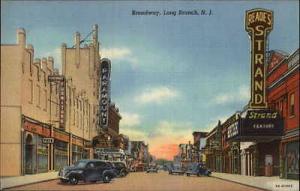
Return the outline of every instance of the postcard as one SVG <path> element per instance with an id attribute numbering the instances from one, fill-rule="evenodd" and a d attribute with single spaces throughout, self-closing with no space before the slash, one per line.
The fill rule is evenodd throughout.
<path id="1" fill-rule="evenodd" d="M 0 170 L 1 190 L 66 190 L 189 191 L 193 190 L 250 191 L 270 190 L 275 191 L 299 191 L 299 2 L 278 0 L 248 1 L 146 1 L 93 1 L 73 0 L 67 1 L 1 0 L 1 153 Z"/>

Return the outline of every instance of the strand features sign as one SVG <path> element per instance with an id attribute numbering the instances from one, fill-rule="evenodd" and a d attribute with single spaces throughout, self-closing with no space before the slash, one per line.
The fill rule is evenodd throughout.
<path id="1" fill-rule="evenodd" d="M 111 65 L 110 60 L 106 59 L 102 59 L 101 65 L 100 68 L 100 109 L 100 127 L 103 128 L 108 128 L 108 118 L 110 102 L 110 79 Z"/>
<path id="2" fill-rule="evenodd" d="M 245 28 L 251 38 L 251 93 L 250 108 L 258 109 L 261 108 L 267 108 L 266 96 L 265 77 L 266 79 L 265 71 L 266 49 L 267 37 L 269 33 L 273 28 L 273 12 L 268 10 L 262 9 L 254 9 L 246 11 L 245 24 Z"/>

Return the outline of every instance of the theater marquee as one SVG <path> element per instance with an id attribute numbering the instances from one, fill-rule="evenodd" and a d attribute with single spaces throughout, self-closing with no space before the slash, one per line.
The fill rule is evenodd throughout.
<path id="1" fill-rule="evenodd" d="M 269 33 L 273 27 L 273 12 L 268 10 L 262 9 L 254 9 L 246 11 L 245 24 L 246 30 L 251 38 L 251 93 L 250 108 L 256 109 L 263 108 L 267 108 L 266 96 L 265 77 L 266 79 L 265 69 L 266 51 L 267 37 Z"/>

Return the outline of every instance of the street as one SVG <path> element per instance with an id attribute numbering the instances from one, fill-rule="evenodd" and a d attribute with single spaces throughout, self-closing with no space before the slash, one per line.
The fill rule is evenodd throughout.
<path id="1" fill-rule="evenodd" d="M 152 173 L 140 172 L 130 173 L 127 177 L 123 178 L 118 178 L 114 179 L 111 183 L 105 184 L 100 182 L 94 183 L 85 183 L 81 182 L 77 185 L 63 184 L 58 180 L 59 179 L 50 181 L 18 187 L 13 188 L 8 190 L 115 190 L 121 191 L 119 190 L 141 191 L 145 190 L 149 191 L 160 190 L 166 191 L 168 190 L 173 191 L 194 190 L 217 191 L 258 191 L 261 189 L 255 189 L 255 188 L 242 185 L 222 180 L 212 177 L 200 177 L 194 176 L 188 177 L 185 175 L 170 175 L 166 172 L 161 171 L 158 173 Z"/>

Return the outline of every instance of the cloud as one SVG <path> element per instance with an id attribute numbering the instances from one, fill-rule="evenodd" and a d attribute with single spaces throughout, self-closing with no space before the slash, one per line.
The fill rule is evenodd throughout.
<path id="1" fill-rule="evenodd" d="M 149 142 L 148 135 L 147 137 L 147 132 L 142 129 L 138 127 L 130 127 L 127 126 L 120 128 L 120 133 L 127 135 L 129 137 L 130 141 L 142 141 Z"/>
<path id="2" fill-rule="evenodd" d="M 168 87 L 162 86 L 161 87 L 157 87 L 145 89 L 142 93 L 135 98 L 135 101 L 142 104 L 153 103 L 160 104 L 165 101 L 168 100 L 175 98 L 179 96 L 179 93 L 175 90 Z"/>
<path id="3" fill-rule="evenodd" d="M 191 124 L 187 122 L 183 122 L 179 123 L 177 122 L 161 121 L 153 128 L 152 132 L 148 135 L 149 143 L 149 150 L 151 154 L 156 156 L 156 158 L 166 158 L 164 159 L 172 160 L 174 155 L 178 154 L 178 145 L 181 143 L 188 143 L 188 140 L 189 141 L 193 142 L 192 131 L 193 133 L 193 128 Z"/>
<path id="4" fill-rule="evenodd" d="M 153 127 L 152 127 L 150 132 L 145 130 L 143 127 L 133 126 L 125 126 L 120 128 L 120 132 L 125 135 L 129 136 L 130 141 L 143 141 L 147 144 L 149 144 L 149 152 L 157 158 L 163 158 L 171 160 L 178 152 L 178 145 L 181 143 L 188 143 L 189 141 L 193 142 L 193 135 L 192 137 L 193 128 L 191 124 L 187 122 L 183 122 L 177 123 L 179 122 L 160 121 Z"/>
<path id="5" fill-rule="evenodd" d="M 131 49 L 125 47 L 117 48 L 119 47 L 116 47 L 112 48 L 105 48 L 101 49 L 100 54 L 102 58 L 107 58 L 111 60 L 113 61 L 111 62 L 118 61 L 126 61 L 130 62 L 132 66 L 136 66 L 138 64 L 138 60 L 133 54 L 131 50 Z"/>
<path id="6" fill-rule="evenodd" d="M 141 123 L 140 116 L 139 114 L 131 113 L 122 112 L 122 118 L 120 122 L 121 126 L 136 126 L 140 124 Z"/>
<path id="7" fill-rule="evenodd" d="M 213 102 L 214 104 L 223 105 L 227 104 L 236 103 L 247 102 L 250 98 L 250 91 L 248 86 L 242 85 L 237 90 L 237 91 L 232 92 L 228 92 L 219 94 L 213 98 Z"/>

